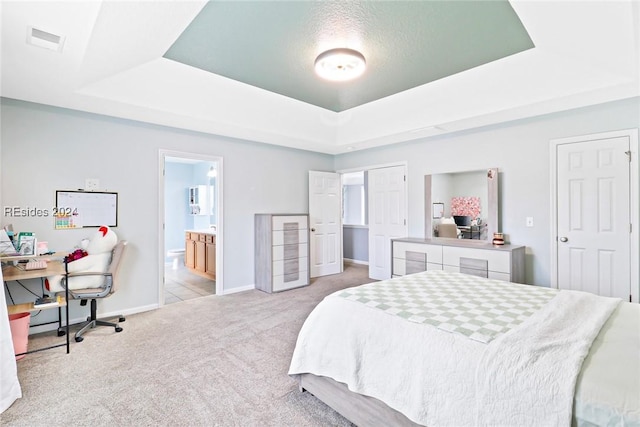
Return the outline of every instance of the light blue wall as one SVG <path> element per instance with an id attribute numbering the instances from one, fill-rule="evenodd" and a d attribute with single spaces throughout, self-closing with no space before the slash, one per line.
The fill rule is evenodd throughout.
<path id="1" fill-rule="evenodd" d="M 368 227 L 349 226 L 345 225 L 343 228 L 343 254 L 344 258 L 368 263 L 369 259 L 369 250 L 368 246 L 369 238 L 368 234 L 369 230 Z"/>
<path id="2" fill-rule="evenodd" d="M 185 230 L 193 227 L 193 217 L 189 215 L 188 200 L 188 189 L 193 183 L 194 165 L 183 163 L 175 163 L 165 162 L 165 248 L 170 249 L 184 248 L 185 244 Z"/>
<path id="3" fill-rule="evenodd" d="M 269 212 L 308 212 L 308 170 L 333 170 L 333 156 L 205 134 L 12 100 L 2 98 L 0 118 L 2 124 L 0 137 L 2 188 L 2 205 L 52 207 L 56 190 L 82 188 L 85 178 L 99 178 L 102 189 L 119 192 L 119 212 L 117 234 L 130 242 L 130 249 L 123 266 L 123 276 L 128 279 L 118 292 L 100 304 L 100 312 L 105 313 L 152 308 L 157 304 L 160 280 L 159 237 L 159 153 L 160 149 L 222 157 L 224 164 L 224 290 L 254 285 L 254 214 Z M 2 218 L 2 224 L 12 222 L 17 230 L 31 230 L 48 239 L 51 250 L 65 250 L 72 247 L 90 233 L 85 230 L 54 230 L 51 218 Z M 71 317 L 86 316 L 86 310 L 79 311 L 72 303 Z"/>
<path id="4" fill-rule="evenodd" d="M 224 162 L 224 289 L 242 288 L 253 284 L 253 219 L 256 212 L 308 212 L 308 170 L 353 170 L 395 162 L 408 162 L 408 228 L 410 236 L 424 237 L 424 174 L 498 167 L 500 172 L 500 228 L 513 244 L 527 245 L 526 281 L 544 286 L 550 284 L 550 169 L 549 140 L 557 138 L 640 127 L 639 98 L 605 104 L 437 137 L 336 156 L 326 155 L 164 127 L 6 99 L 1 100 L 0 166 L 2 206 L 52 207 L 56 190 L 82 188 L 85 178 L 99 178 L 102 189 L 119 192 L 118 234 L 132 243 L 123 272 L 129 283 L 101 304 L 102 313 L 152 308 L 158 302 L 159 240 L 159 150 L 163 149 L 222 157 Z M 72 247 L 89 234 L 86 230 L 55 231 L 50 218 L 2 218 L 2 224 L 12 222 L 17 230 L 30 230 L 47 239 L 51 249 L 64 250 Z M 535 217 L 535 228 L 524 227 L 526 216 Z M 72 306 L 72 317 L 87 314 Z"/>
<path id="5" fill-rule="evenodd" d="M 211 179 L 207 175 L 212 164 L 211 162 L 203 162 L 192 165 L 192 185 L 195 186 L 202 185 L 206 186 L 209 191 L 210 187 L 213 183 Z M 191 215 L 191 221 L 190 228 L 195 229 L 207 229 L 211 225 L 216 223 L 214 215 Z M 209 205 L 212 209 L 211 201 L 209 199 Z M 210 194 L 205 195 L 210 198 Z M 212 210 L 208 211 L 212 213 Z"/>
<path id="6" fill-rule="evenodd" d="M 639 97 L 620 101 L 486 127 L 468 131 L 335 156 L 335 170 L 352 170 L 397 162 L 407 162 L 408 214 L 408 229 L 410 237 L 425 237 L 424 175 L 431 174 L 498 167 L 499 171 L 499 211 L 500 221 L 499 230 L 504 232 L 512 244 L 527 245 L 526 270 L 526 282 L 546 286 L 550 285 L 550 217 L 550 140 L 560 138 L 640 127 L 640 102 Z M 524 221 L 530 216 L 534 218 L 535 227 L 527 228 Z"/>
<path id="7" fill-rule="evenodd" d="M 216 225 L 216 215 L 190 215 L 188 196 L 189 187 L 203 185 L 213 188 L 214 199 L 215 201 L 215 192 L 216 178 L 206 176 L 214 162 L 185 163 L 169 159 L 165 163 L 165 176 L 164 180 L 165 190 L 165 249 L 170 250 L 179 248 L 184 249 L 185 243 L 185 230 L 209 228 L 212 224 Z M 172 261 L 166 257 L 165 261 Z"/>
<path id="8" fill-rule="evenodd" d="M 363 181 L 364 202 L 361 201 L 361 196 L 355 192 L 345 192 L 344 208 L 346 217 L 349 209 L 347 205 L 352 204 L 351 210 L 356 211 L 356 217 L 360 218 L 361 209 L 364 209 L 364 224 L 360 226 L 343 225 L 343 254 L 344 258 L 368 263 L 369 259 L 369 249 L 368 244 L 369 240 L 368 229 L 368 171 L 363 171 Z M 346 187 L 361 187 L 355 185 Z M 345 221 L 344 224 L 349 224 L 349 221 Z M 364 205 L 361 207 L 355 205 Z"/>

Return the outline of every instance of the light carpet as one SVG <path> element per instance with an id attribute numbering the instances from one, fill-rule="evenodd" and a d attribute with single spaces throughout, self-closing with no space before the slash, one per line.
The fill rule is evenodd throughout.
<path id="1" fill-rule="evenodd" d="M 310 286 L 274 294 L 252 291 L 222 296 L 208 296 L 176 303 L 148 312 L 128 316 L 121 333 L 115 333 L 112 328 L 101 327 L 88 331 L 82 343 L 72 342 L 69 355 L 61 348 L 30 354 L 18 362 L 18 372 L 23 394 L 0 418 L 2 426 L 275 426 L 351 426 L 348 421 L 308 393 L 299 393 L 297 385 L 287 374 L 297 335 L 306 317 L 323 297 L 335 291 L 371 281 L 365 266 L 347 265 L 344 273 L 315 279 Z M 60 339 L 52 332 L 30 337 L 29 348 L 37 348 Z"/>

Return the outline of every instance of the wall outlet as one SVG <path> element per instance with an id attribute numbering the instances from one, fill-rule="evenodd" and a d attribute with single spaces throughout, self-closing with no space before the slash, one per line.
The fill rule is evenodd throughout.
<path id="1" fill-rule="evenodd" d="M 534 221 L 533 217 L 526 217 L 526 226 L 529 227 L 533 227 L 534 225 Z"/>
<path id="2" fill-rule="evenodd" d="M 90 191 L 99 189 L 99 179 L 85 179 L 85 185 L 84 190 Z"/>

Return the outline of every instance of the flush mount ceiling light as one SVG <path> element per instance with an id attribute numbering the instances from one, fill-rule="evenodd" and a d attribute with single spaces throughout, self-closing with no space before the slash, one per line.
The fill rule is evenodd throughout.
<path id="1" fill-rule="evenodd" d="M 324 52 L 317 57 L 315 61 L 315 72 L 322 78 L 333 81 L 344 81 L 353 79 L 360 76 L 364 73 L 366 66 L 366 62 L 364 57 L 360 52 L 346 48 L 336 48 Z"/>

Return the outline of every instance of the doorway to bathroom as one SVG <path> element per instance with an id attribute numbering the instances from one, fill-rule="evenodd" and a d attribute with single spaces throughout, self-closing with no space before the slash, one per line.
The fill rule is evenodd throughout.
<path id="1" fill-rule="evenodd" d="M 222 235 L 221 200 L 222 158 L 190 153 L 160 151 L 161 173 L 160 197 L 161 203 L 160 259 L 161 271 L 160 296 L 159 301 L 160 305 L 169 304 L 204 296 L 222 293 Z"/>

